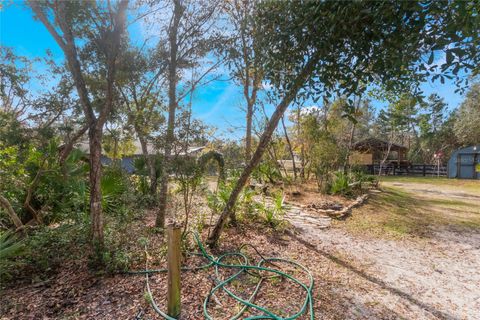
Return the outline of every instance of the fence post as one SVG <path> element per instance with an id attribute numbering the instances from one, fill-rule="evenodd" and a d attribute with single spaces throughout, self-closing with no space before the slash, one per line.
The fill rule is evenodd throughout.
<path id="1" fill-rule="evenodd" d="M 168 277 L 167 300 L 167 312 L 169 316 L 176 318 L 180 315 L 181 307 L 181 282 L 180 284 L 181 275 L 181 226 L 174 223 L 169 223 L 167 227 L 168 249 Z"/>
<path id="2" fill-rule="evenodd" d="M 427 165 L 423 164 L 423 171 L 422 169 L 423 176 L 426 176 L 426 166 Z"/>

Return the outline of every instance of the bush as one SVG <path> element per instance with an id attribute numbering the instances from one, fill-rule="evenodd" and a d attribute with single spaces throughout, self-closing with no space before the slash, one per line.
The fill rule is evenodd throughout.
<path id="1" fill-rule="evenodd" d="M 132 254 L 129 250 L 127 233 L 129 228 L 129 223 L 124 222 L 120 222 L 106 228 L 105 233 L 105 251 L 102 252 L 100 267 L 105 267 L 99 270 L 108 273 L 113 273 L 125 271 L 129 268 L 132 260 Z M 91 266 L 97 267 L 94 263 Z M 91 260 L 90 263 L 95 262 Z"/>
<path id="2" fill-rule="evenodd" d="M 333 194 L 338 194 L 347 195 L 351 194 L 351 189 L 350 185 L 349 185 L 351 181 L 349 175 L 339 171 L 334 174 L 334 177 L 330 186 L 330 193 Z"/>
<path id="3" fill-rule="evenodd" d="M 224 183 L 220 183 L 216 192 L 207 192 L 207 203 L 208 207 L 212 210 L 212 214 L 218 214 L 222 212 L 225 207 L 227 202 L 239 176 L 239 171 L 229 171 L 230 175 Z M 248 187 L 243 189 L 235 205 L 236 206 L 232 209 L 236 214 L 236 218 L 242 219 L 247 216 L 251 216 L 255 211 L 256 207 L 253 198 L 256 192 Z"/>
<path id="4" fill-rule="evenodd" d="M 344 172 L 337 172 L 334 174 L 332 182 L 329 188 L 331 194 L 339 194 L 348 196 L 352 195 L 357 192 L 364 193 L 365 184 L 370 182 L 370 185 L 376 185 L 376 177 L 366 174 L 362 171 L 352 171 L 346 175 Z"/>
<path id="5" fill-rule="evenodd" d="M 273 195 L 273 201 L 271 205 L 267 204 L 264 199 L 263 203 L 258 203 L 257 208 L 262 214 L 265 222 L 271 227 L 276 228 L 281 225 L 283 221 L 283 217 L 285 210 L 283 205 L 284 197 L 282 192 L 278 192 Z"/>
<path id="6" fill-rule="evenodd" d="M 282 180 L 282 176 L 276 165 L 270 161 L 263 161 L 256 167 L 252 173 L 252 178 L 261 183 L 274 183 L 280 180 Z"/>
<path id="7" fill-rule="evenodd" d="M 11 278 L 11 270 L 18 267 L 18 262 L 16 258 L 25 251 L 25 246 L 23 241 L 19 239 L 9 231 L 0 233 L 0 279 L 7 280 Z"/>
<path id="8" fill-rule="evenodd" d="M 42 280 L 55 273 L 57 268 L 68 259 L 71 260 L 84 256 L 85 252 L 89 250 L 88 241 L 88 228 L 86 224 L 63 224 L 51 227 L 41 226 L 31 229 L 27 235 L 20 241 L 14 238 L 15 243 L 20 243 L 21 249 L 15 250 L 15 254 L 6 259 L 0 258 L 0 272 L 2 280 L 25 279 L 29 281 L 36 280 Z"/>

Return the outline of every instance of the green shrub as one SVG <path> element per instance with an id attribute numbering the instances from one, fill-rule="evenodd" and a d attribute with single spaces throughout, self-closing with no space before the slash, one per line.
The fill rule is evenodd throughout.
<path id="1" fill-rule="evenodd" d="M 364 172 L 359 170 L 360 171 L 352 171 L 346 174 L 340 171 L 335 173 L 329 188 L 331 194 L 338 194 L 343 195 L 350 196 L 356 193 L 360 193 L 364 192 L 364 188 L 366 187 L 366 183 L 375 184 L 376 180 L 377 181 L 375 176 L 368 175 Z"/>
<path id="2" fill-rule="evenodd" d="M 351 186 L 349 185 L 351 181 L 349 175 L 346 174 L 340 171 L 335 173 L 330 188 L 330 192 L 331 194 L 335 194 L 350 195 L 351 193 Z"/>
<path id="3" fill-rule="evenodd" d="M 273 183 L 282 180 L 282 176 L 276 165 L 270 161 L 263 161 L 256 167 L 252 173 L 252 178 L 261 183 L 268 183 L 266 182 Z"/>
<path id="4" fill-rule="evenodd" d="M 0 233 L 0 279 L 7 280 L 11 278 L 11 271 L 19 265 L 17 260 L 20 255 L 25 252 L 25 245 L 23 240 L 19 240 L 15 235 L 8 231 Z"/>
<path id="5" fill-rule="evenodd" d="M 271 205 L 266 204 L 265 199 L 264 199 L 263 203 L 258 203 L 257 207 L 262 213 L 266 223 L 270 226 L 275 228 L 281 225 L 283 221 L 283 217 L 285 210 L 283 204 L 284 197 L 282 192 L 278 192 L 273 195 L 273 201 Z"/>
<path id="6" fill-rule="evenodd" d="M 45 226 L 40 226 L 30 230 L 21 241 L 21 250 L 16 252 L 11 258 L 4 259 L 0 257 L 0 273 L 2 273 L 2 279 L 8 280 L 28 278 L 29 282 L 33 279 L 41 280 L 49 277 L 49 275 L 55 272 L 59 266 L 67 260 L 73 260 L 83 256 L 89 250 L 88 241 L 88 224 L 63 224 L 49 227 Z"/>
<path id="7" fill-rule="evenodd" d="M 137 204 L 137 199 L 133 187 L 133 185 L 128 174 L 123 171 L 119 166 L 109 166 L 104 168 L 100 184 L 102 196 L 102 209 L 106 215 L 126 220 L 134 212 L 133 207 Z M 90 195 L 88 188 L 87 189 L 85 201 L 88 203 Z"/>

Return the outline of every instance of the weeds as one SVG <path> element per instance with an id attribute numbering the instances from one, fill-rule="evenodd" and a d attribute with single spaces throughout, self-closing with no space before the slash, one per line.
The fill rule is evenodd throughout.
<path id="1" fill-rule="evenodd" d="M 262 214 L 266 223 L 271 227 L 276 228 L 280 226 L 283 222 L 283 218 L 285 210 L 283 204 L 284 200 L 284 196 L 282 192 L 278 192 L 273 195 L 272 203 L 270 206 L 263 197 L 263 203 L 258 203 L 258 209 Z"/>

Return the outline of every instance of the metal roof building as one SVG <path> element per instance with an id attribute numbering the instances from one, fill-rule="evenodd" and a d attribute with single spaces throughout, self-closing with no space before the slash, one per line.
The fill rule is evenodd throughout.
<path id="1" fill-rule="evenodd" d="M 457 150 L 452 153 L 447 166 L 447 174 L 449 178 L 472 179 L 480 179 L 480 144 L 463 148 Z"/>

